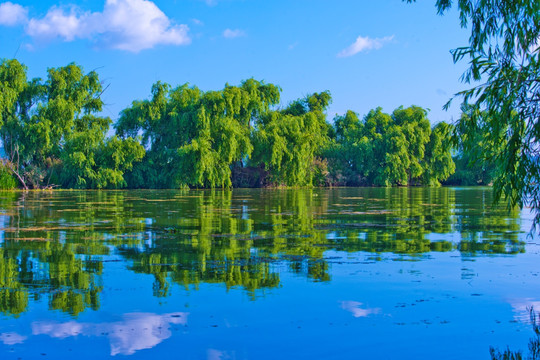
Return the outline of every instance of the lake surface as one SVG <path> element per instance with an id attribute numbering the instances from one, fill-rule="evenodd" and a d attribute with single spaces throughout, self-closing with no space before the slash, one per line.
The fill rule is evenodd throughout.
<path id="1" fill-rule="evenodd" d="M 540 311 L 540 250 L 538 236 L 528 237 L 532 219 L 530 212 L 491 206 L 493 192 L 489 188 L 385 189 L 369 188 L 299 190 L 169 191 L 110 191 L 0 192 L 0 359 L 97 359 L 111 357 L 122 359 L 265 359 L 286 358 L 309 359 L 410 359 L 427 358 L 450 359 L 489 359 L 489 346 L 526 350 L 532 332 L 527 307 L 534 306 Z"/>

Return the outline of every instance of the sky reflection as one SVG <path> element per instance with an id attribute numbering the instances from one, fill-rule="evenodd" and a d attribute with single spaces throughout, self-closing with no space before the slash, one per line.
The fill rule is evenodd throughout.
<path id="1" fill-rule="evenodd" d="M 125 314 L 122 321 L 107 323 L 96 324 L 90 323 L 81 323 L 74 321 L 64 323 L 52 322 L 36 322 L 32 323 L 32 335 L 47 335 L 53 338 L 59 339 L 63 339 L 80 335 L 87 336 L 95 336 L 99 337 L 104 336 L 109 339 L 111 351 L 109 355 L 114 356 L 119 354 L 124 355 L 131 355 L 140 350 L 152 348 L 172 336 L 171 325 L 186 325 L 188 313 L 178 312 L 161 315 L 146 313 L 137 313 Z"/>
<path id="2" fill-rule="evenodd" d="M 370 316 L 371 315 L 378 314 L 381 312 L 381 308 L 362 308 L 363 303 L 354 301 L 345 301 L 341 302 L 341 308 L 351 313 L 355 318 L 366 317 Z"/>
<path id="3" fill-rule="evenodd" d="M 22 344 L 27 338 L 26 336 L 21 335 L 14 332 L 7 332 L 5 333 L 1 333 L 0 336 L 0 341 L 5 344 L 8 345 Z"/>
<path id="4" fill-rule="evenodd" d="M 512 307 L 515 314 L 514 317 L 517 321 L 528 323 L 530 320 L 530 309 L 533 308 L 536 312 L 540 311 L 540 301 L 529 298 L 524 298 L 522 299 L 513 299 L 509 301 Z"/>

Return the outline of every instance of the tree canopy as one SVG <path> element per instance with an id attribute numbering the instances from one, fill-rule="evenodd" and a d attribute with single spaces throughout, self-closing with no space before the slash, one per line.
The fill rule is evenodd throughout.
<path id="1" fill-rule="evenodd" d="M 478 134 L 481 130 L 481 136 L 487 145 L 479 155 L 479 160 L 495 164 L 497 169 L 494 181 L 494 185 L 498 199 L 505 195 L 511 205 L 529 205 L 536 211 L 535 226 L 540 225 L 540 192 L 538 184 L 540 169 L 539 155 L 540 123 L 540 47 L 538 41 L 540 37 L 540 2 L 528 0 L 509 1 L 505 0 L 477 1 L 469 0 L 436 0 L 437 11 L 442 14 L 455 5 L 459 13 L 461 27 L 470 29 L 469 45 L 452 50 L 454 61 L 468 59 L 471 64 L 463 76 L 463 82 L 475 84 L 470 88 L 458 94 L 470 111 L 468 116 L 459 118 L 456 128 L 458 134 Z"/>
<path id="2" fill-rule="evenodd" d="M 102 85 L 96 72 L 85 74 L 81 67 L 73 63 L 61 68 L 49 68 L 47 80 L 35 79 L 28 81 L 26 74 L 27 69 L 16 60 L 3 60 L 0 66 L 0 135 L 7 157 L 7 166 L 17 178 L 23 188 L 40 188 L 50 186 L 60 186 L 76 188 L 100 188 L 125 186 L 123 171 L 131 168 L 132 163 L 142 158 L 144 150 L 130 139 L 123 141 L 114 138 L 106 140 L 106 135 L 112 120 L 94 115 L 102 110 L 103 103 L 100 97 L 103 91 Z"/>
<path id="3" fill-rule="evenodd" d="M 440 185 L 455 169 L 450 141 L 451 126 L 442 122 L 432 129 L 426 109 L 417 106 L 401 107 L 386 115 L 380 107 L 372 110 L 361 120 L 353 110 L 328 122 L 326 111 L 333 98 L 329 91 L 316 92 L 284 105 L 280 104 L 281 87 L 253 79 L 246 80 L 237 85 L 225 84 L 224 89 L 204 91 L 187 83 L 176 87 L 160 81 L 153 84 L 149 99 L 133 101 L 130 107 L 123 109 L 111 132 L 112 119 L 101 115 L 103 104 L 101 97 L 104 88 L 95 70 L 88 73 L 75 64 L 49 69 L 46 79 L 27 79 L 27 68 L 16 60 L 3 60 L 0 64 L 0 136 L 6 156 L 0 165 L 0 188 L 12 188 L 18 183 L 23 188 L 44 188 L 51 187 L 99 189 L 110 188 L 215 188 L 275 186 L 326 186 L 330 185 L 375 186 Z"/>
<path id="4" fill-rule="evenodd" d="M 271 182 L 292 186 L 301 186 L 312 185 L 319 169 L 314 162 L 315 156 L 320 155 L 322 149 L 326 147 L 329 140 L 328 134 L 330 126 L 326 121 L 326 116 L 324 112 L 331 100 L 330 92 L 313 93 L 302 100 L 295 101 L 283 110 L 273 111 L 258 119 L 254 136 L 254 145 L 255 149 L 252 161 L 255 165 L 263 165 L 271 174 Z"/>
<path id="5" fill-rule="evenodd" d="M 407 108 L 399 107 L 391 115 L 383 112 L 381 108 L 372 109 L 361 122 L 356 113 L 349 111 L 343 116 L 337 116 L 334 121 L 335 140 L 327 152 L 330 163 L 331 174 L 335 174 L 333 181 L 343 185 L 375 185 L 379 186 L 410 185 L 440 185 L 440 181 L 446 180 L 453 172 L 455 167 L 451 154 L 450 133 L 450 126 L 445 123 L 437 124 L 432 131 L 426 110 L 416 106 Z"/>
<path id="6" fill-rule="evenodd" d="M 132 136 L 142 132 L 142 144 L 149 150 L 142 163 L 135 168 L 132 180 L 133 187 L 146 187 L 173 188 L 185 186 L 208 187 L 231 187 L 231 165 L 250 155 L 253 149 L 250 137 L 253 124 L 274 105 L 279 102 L 280 90 L 277 86 L 250 79 L 245 81 L 239 86 L 226 85 L 223 90 L 205 92 L 196 87 L 190 87 L 187 83 L 171 90 L 170 85 L 159 82 L 152 87 L 152 100 L 135 101 L 130 108 L 123 111 L 115 129 L 120 137 Z"/>

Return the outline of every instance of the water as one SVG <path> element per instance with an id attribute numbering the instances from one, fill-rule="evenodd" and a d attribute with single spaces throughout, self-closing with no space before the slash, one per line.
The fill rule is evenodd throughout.
<path id="1" fill-rule="evenodd" d="M 353 188 L 345 189 L 197 191 L 0 192 L 0 359 L 115 358 L 144 359 L 163 357 L 178 359 L 271 359 L 280 358 L 317 359 L 411 359 L 426 358 L 453 359 L 489 359 L 489 346 L 526 350 L 531 333 L 527 308 L 533 304 L 540 311 L 539 254 L 538 237 L 528 237 L 532 216 L 526 208 L 523 212 L 491 206 L 492 190 L 487 188 L 391 189 Z"/>

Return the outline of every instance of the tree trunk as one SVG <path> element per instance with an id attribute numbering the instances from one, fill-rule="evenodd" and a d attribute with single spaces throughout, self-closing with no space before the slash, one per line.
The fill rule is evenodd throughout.
<path id="1" fill-rule="evenodd" d="M 11 166 L 10 168 L 15 176 L 18 178 L 24 189 L 24 190 L 28 190 L 28 186 L 26 184 L 24 180 L 16 170 Z"/>

